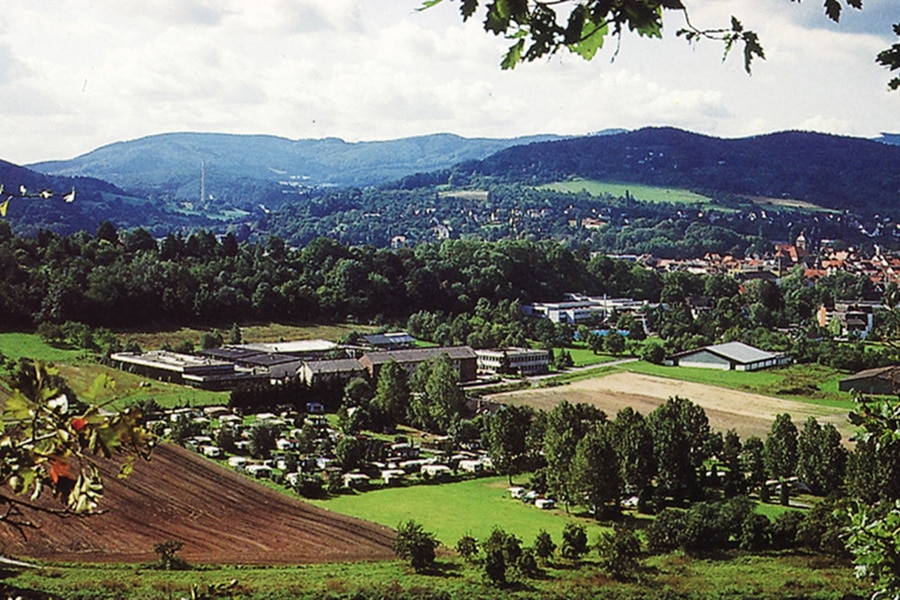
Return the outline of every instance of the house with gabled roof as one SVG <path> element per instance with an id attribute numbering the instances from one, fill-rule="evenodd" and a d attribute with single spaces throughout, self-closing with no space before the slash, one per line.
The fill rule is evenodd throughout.
<path id="1" fill-rule="evenodd" d="M 871 395 L 895 395 L 900 387 L 900 366 L 887 366 L 863 370 L 840 380 L 838 385 L 840 391 L 856 391 Z"/>

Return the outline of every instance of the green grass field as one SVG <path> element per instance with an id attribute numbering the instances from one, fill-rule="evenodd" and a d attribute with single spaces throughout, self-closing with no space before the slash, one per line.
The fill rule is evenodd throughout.
<path id="1" fill-rule="evenodd" d="M 485 584 L 480 566 L 467 564 L 457 558 L 441 557 L 433 574 L 416 574 L 405 564 L 398 561 L 343 563 L 296 566 L 199 566 L 187 571 L 158 571 L 146 565 L 121 564 L 95 565 L 52 564 L 5 579 L 5 584 L 54 594 L 61 598 L 155 600 L 191 597 L 192 586 L 200 598 L 207 586 L 235 582 L 232 595 L 217 596 L 255 600 L 341 598 L 404 598 L 422 600 L 440 592 L 454 599 L 556 598 L 561 599 L 599 598 L 647 600 L 654 598 L 688 598 L 698 600 L 806 598 L 812 600 L 831 600 L 868 597 L 865 587 L 854 579 L 852 569 L 844 563 L 815 555 L 780 553 L 765 555 L 747 555 L 734 552 L 697 560 L 678 553 L 647 557 L 644 571 L 637 581 L 617 582 L 603 576 L 593 552 L 577 566 L 560 561 L 549 564 L 542 578 L 527 580 L 502 588 Z"/>
<path id="2" fill-rule="evenodd" d="M 554 191 L 575 193 L 585 191 L 594 196 L 609 195 L 616 197 L 624 197 L 627 191 L 635 200 L 658 203 L 699 204 L 710 204 L 711 198 L 682 189 L 650 186 L 640 184 L 607 182 L 577 178 L 572 180 L 552 183 L 541 186 L 541 189 L 549 189 Z"/>
<path id="3" fill-rule="evenodd" d="M 462 535 L 469 534 L 481 539 L 488 536 L 496 526 L 518 536 L 526 545 L 530 545 L 539 531 L 544 528 L 558 541 L 566 523 L 575 518 L 588 527 L 589 537 L 592 541 L 603 528 L 590 520 L 567 515 L 563 507 L 552 510 L 541 510 L 511 498 L 507 490 L 508 482 L 505 477 L 490 477 L 451 483 L 380 489 L 357 494 L 340 496 L 327 500 L 317 500 L 312 503 L 327 509 L 393 527 L 404 521 L 412 519 L 420 523 L 429 531 L 434 532 L 438 540 L 451 548 Z M 523 484 L 527 482 L 523 479 L 515 483 Z"/>
<path id="4" fill-rule="evenodd" d="M 57 348 L 46 343 L 37 335 L 25 333 L 0 333 L 0 351 L 9 358 L 16 360 L 25 357 L 45 362 L 61 363 L 66 362 L 78 362 L 86 353 L 82 350 Z"/>
<path id="5" fill-rule="evenodd" d="M 24 357 L 30 358 L 53 365 L 78 397 L 93 404 L 101 404 L 113 409 L 120 409 L 136 401 L 151 398 L 164 407 L 173 407 L 186 405 L 199 406 L 228 403 L 229 396 L 228 392 L 212 392 L 191 387 L 160 382 L 106 366 L 98 363 L 95 356 L 83 350 L 63 349 L 48 345 L 38 335 L 22 333 L 0 333 L 0 352 L 15 360 Z M 107 385 L 92 394 L 91 390 L 99 376 L 107 379 Z"/>
<path id="6" fill-rule="evenodd" d="M 579 342 L 575 342 L 572 346 L 564 349 L 572 355 L 574 366 L 578 367 L 598 365 L 616 360 L 622 357 L 616 357 L 610 354 L 604 353 L 596 354 L 588 348 L 586 344 Z M 554 355 L 558 354 L 564 348 L 554 348 Z"/>

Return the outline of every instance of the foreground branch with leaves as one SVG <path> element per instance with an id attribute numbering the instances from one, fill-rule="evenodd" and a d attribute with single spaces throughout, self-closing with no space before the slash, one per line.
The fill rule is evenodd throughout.
<path id="1" fill-rule="evenodd" d="M 37 362 L 23 361 L 9 383 L 10 392 L 2 407 L 2 433 L 0 437 L 0 521 L 18 530 L 24 537 L 26 528 L 35 526 L 28 520 L 28 510 L 60 515 L 93 513 L 97 511 L 103 491 L 103 484 L 98 465 L 100 459 L 121 458 L 119 477 L 124 478 L 130 475 L 135 457 L 149 458 L 155 439 L 141 424 L 141 413 L 134 408 L 115 413 L 107 412 L 96 406 L 87 406 L 77 401 L 55 369 Z M 57 508 L 38 499 L 48 491 L 59 500 L 61 506 Z"/>
<path id="2" fill-rule="evenodd" d="M 749 74 L 754 58 L 765 59 L 764 51 L 756 32 L 745 27 L 734 15 L 727 26 L 716 28 L 697 27 L 690 21 L 688 0 L 493 0 L 460 0 L 460 11 L 464 22 L 483 9 L 483 27 L 486 32 L 504 36 L 512 42 L 501 63 L 502 69 L 511 69 L 520 63 L 551 55 L 564 48 L 589 60 L 595 57 L 610 35 L 620 40 L 623 33 L 630 32 L 643 37 L 661 38 L 666 12 L 680 12 L 683 24 L 676 34 L 691 43 L 704 39 L 717 41 L 723 44 L 725 58 L 735 46 L 741 47 L 745 69 Z M 826 18 L 838 23 L 845 6 L 859 10 L 863 8 L 862 0 L 824 0 Z M 900 44 L 895 44 L 876 56 L 875 62 L 892 71 L 900 69 Z M 441 4 L 445 0 L 425 0 L 422 10 Z M 890 89 L 900 88 L 900 75 L 889 82 Z M 900 23 L 893 26 L 893 32 L 900 37 Z"/>
<path id="3" fill-rule="evenodd" d="M 870 504 L 858 499 L 847 510 L 850 520 L 846 542 L 847 548 L 855 557 L 855 570 L 857 577 L 870 581 L 875 591 L 872 597 L 881 600 L 900 600 L 900 497 L 883 495 L 877 502 Z M 856 399 L 858 409 L 850 414 L 851 422 L 861 428 L 856 440 L 861 443 L 873 443 L 877 452 L 887 452 L 900 443 L 900 402 L 897 398 L 885 399 L 874 399 L 860 395 Z"/>

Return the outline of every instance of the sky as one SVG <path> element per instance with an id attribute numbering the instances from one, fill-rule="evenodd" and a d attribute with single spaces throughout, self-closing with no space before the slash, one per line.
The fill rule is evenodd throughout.
<path id="1" fill-rule="evenodd" d="M 666 10 L 663 40 L 624 35 L 618 45 L 611 39 L 591 62 L 566 51 L 504 72 L 498 67 L 509 41 L 483 31 L 480 18 L 463 23 L 455 0 L 419 12 L 420 0 L 119 0 L 0 0 L 0 159 L 20 164 L 73 157 L 107 144 L 162 133 L 187 131 L 274 135 L 292 139 L 336 137 L 352 142 L 448 132 L 468 137 L 511 137 L 541 133 L 580 135 L 612 128 L 672 126 L 719 137 L 740 137 L 794 129 L 867 137 L 900 130 L 900 92 L 887 92 L 890 73 L 873 62 L 876 54 L 897 41 L 890 24 L 900 22 L 900 1 L 866 0 L 863 11 L 846 9 L 839 26 L 826 19 L 819 0 L 686 0 L 693 25 L 704 28 L 727 27 L 733 14 L 759 35 L 767 56 L 746 75 L 739 49 L 723 61 L 721 44 L 706 40 L 691 46 L 674 34 L 684 24 L 680 13 Z"/>

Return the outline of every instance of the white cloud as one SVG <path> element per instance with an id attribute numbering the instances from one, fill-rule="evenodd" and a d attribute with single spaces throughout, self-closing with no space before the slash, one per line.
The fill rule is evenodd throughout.
<path id="1" fill-rule="evenodd" d="M 894 0 L 867 0 L 866 8 L 835 27 L 824 17 L 820 3 L 794 3 L 783 0 L 721 0 L 693 4 L 691 18 L 698 27 L 727 26 L 732 13 L 760 33 L 768 60 L 756 62 L 752 78 L 744 74 L 739 51 L 722 64 L 722 46 L 706 40 L 691 48 L 673 34 L 682 24 L 677 12 L 668 13 L 665 40 L 648 40 L 625 34 L 614 63 L 615 39 L 591 63 L 566 53 L 505 72 L 498 65 L 509 42 L 484 32 L 477 18 L 463 25 L 455 2 L 416 13 L 421 0 L 254 0 L 149 0 L 137 4 L 106 0 L 78 3 L 49 0 L 40 4 L 6 2 L 0 22 L 0 112 L 6 128 L 0 142 L 0 158 L 21 162 L 71 156 L 110 142 L 161 132 L 190 130 L 273 134 L 292 138 L 338 136 L 349 140 L 382 139 L 444 131 L 470 136 L 511 136 L 542 132 L 577 134 L 606 128 L 672 125 L 714 135 L 737 136 L 791 128 L 815 129 L 866 136 L 896 128 L 900 94 L 885 92 L 888 73 L 873 64 L 874 55 L 892 41 L 880 33 Z"/>

